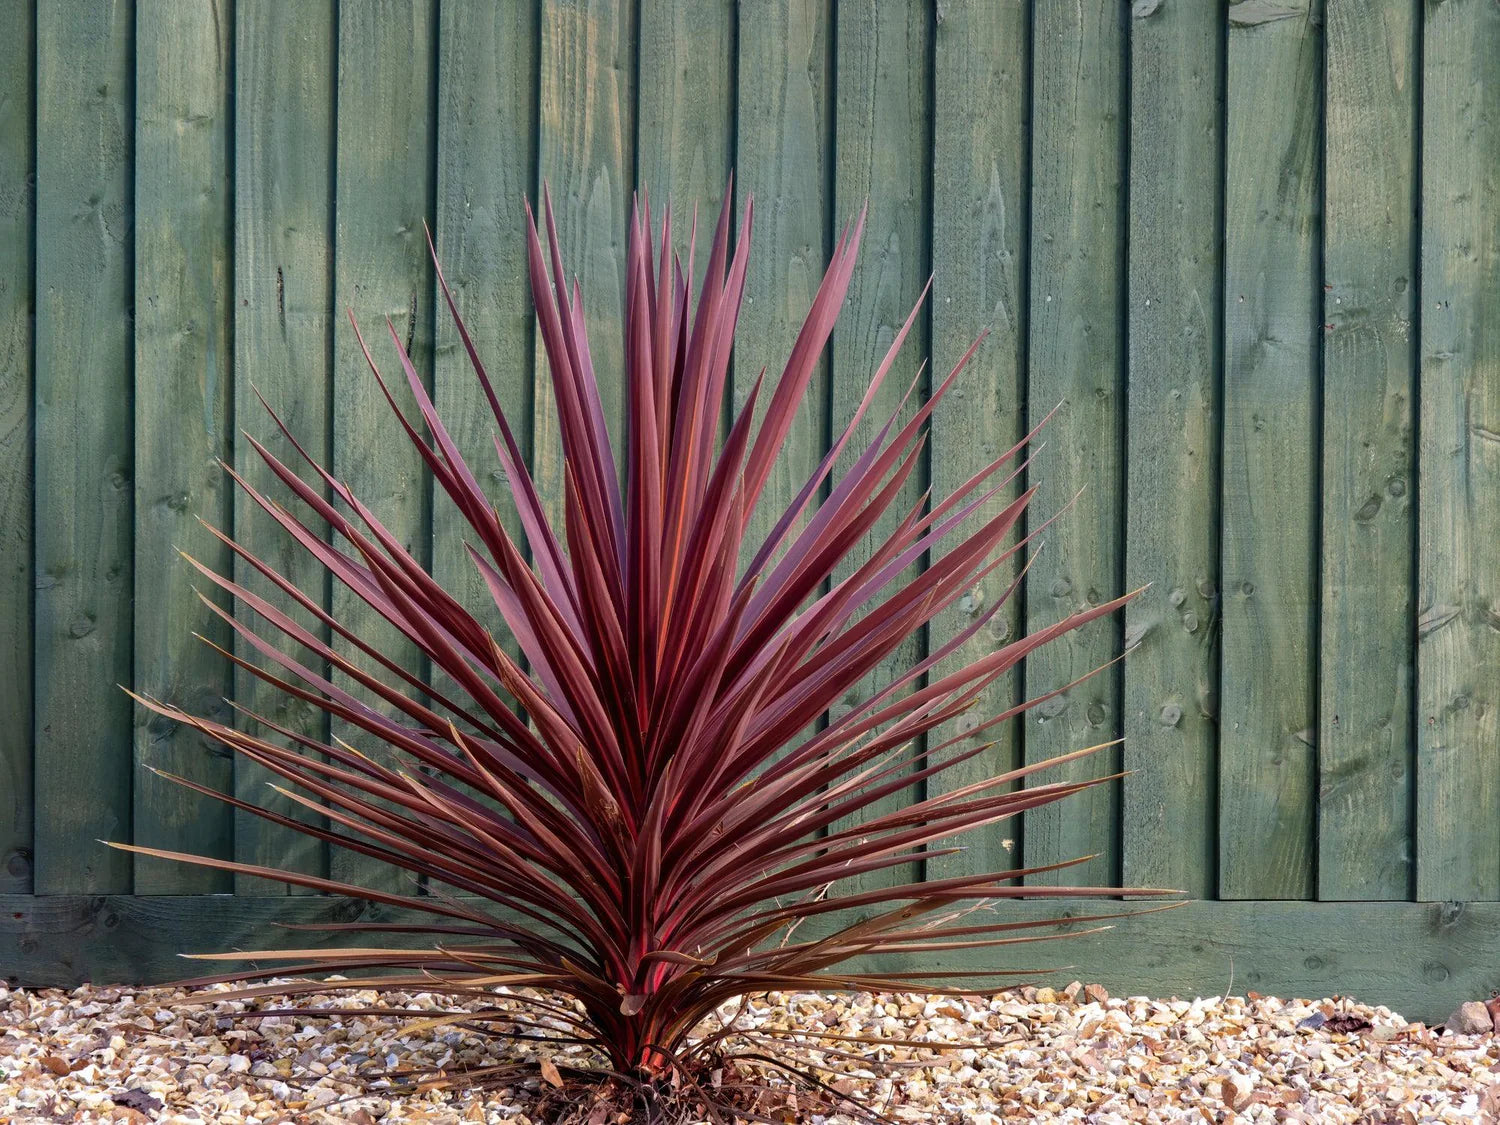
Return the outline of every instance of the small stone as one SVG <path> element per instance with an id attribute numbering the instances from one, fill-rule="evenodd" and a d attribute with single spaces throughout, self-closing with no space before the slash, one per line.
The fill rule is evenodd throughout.
<path id="1" fill-rule="evenodd" d="M 1085 1121 L 1108 1125 L 1155 1121 L 1256 1125 L 1383 1121 L 1393 1125 L 1500 1120 L 1496 1040 L 1457 1034 L 1439 1038 L 1387 1009 L 1340 998 L 1325 1000 L 1232 996 L 1195 999 L 1110 998 L 1101 987 L 1070 985 L 1002 991 L 989 997 L 877 993 L 782 992 L 754 996 L 743 1006 L 744 1027 L 795 1034 L 834 1094 L 889 1108 L 891 1121 Z M 572 1068 L 594 1065 L 583 1047 L 538 1044 L 541 1034 L 494 1042 L 459 1026 L 407 1034 L 405 1017 L 237 1019 L 250 1008 L 231 1000 L 182 1009 L 185 993 L 172 990 L 112 991 L 85 988 L 73 992 L 19 989 L 0 991 L 0 1121 L 48 1120 L 44 1104 L 82 1121 L 199 1125 L 212 1120 L 257 1125 L 336 1125 L 535 1124 L 545 1118 L 538 1100 L 568 1092 Z M 382 1059 L 391 1067 L 461 1068 L 489 1062 L 530 1062 L 531 1072 L 491 1091 L 455 1090 L 373 1097 Z M 511 989 L 465 999 L 397 990 L 384 995 L 358 988 L 290 998 L 288 1009 L 326 1007 L 333 1003 L 439 1014 L 460 1006 L 507 1008 Z M 761 1108 L 776 1120 L 842 1123 L 784 1088 Z M 862 1060 L 844 1037 L 948 1043 L 945 1050 L 887 1044 Z M 547 1054 L 566 1084 L 559 1092 L 534 1067 Z M 617 1108 L 579 1118 L 598 1125 L 625 1125 Z M 738 1004 L 728 1002 L 707 1018 L 705 1031 L 737 1014 Z M 819 1034 L 844 1058 L 817 1056 Z M 735 1078 L 725 1069 L 711 1084 L 728 1089 Z M 49 1073 L 47 1058 L 58 1060 L 67 1074 Z"/>
<path id="2" fill-rule="evenodd" d="M 1485 1003 L 1477 1001 L 1470 1001 L 1462 1004 L 1443 1024 L 1450 1033 L 1467 1035 L 1487 1033 L 1493 1030 L 1494 1024 L 1490 1011 Z"/>
<path id="3" fill-rule="evenodd" d="M 1253 1075 L 1233 1073 L 1224 1077 L 1221 1088 L 1221 1097 L 1227 1107 L 1237 1113 L 1248 1105 L 1256 1084 Z"/>

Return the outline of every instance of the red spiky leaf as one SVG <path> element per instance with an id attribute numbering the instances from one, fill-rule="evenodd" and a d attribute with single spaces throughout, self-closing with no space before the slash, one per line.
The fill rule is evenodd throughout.
<path id="1" fill-rule="evenodd" d="M 540 987 L 577 1002 L 578 1011 L 538 998 L 625 1073 L 661 1070 L 702 1017 L 729 998 L 766 988 L 931 988 L 942 973 L 861 973 L 837 968 L 859 954 L 932 952 L 1013 941 L 1034 922 L 959 923 L 953 907 L 982 899 L 1161 892 L 1016 885 L 1017 870 L 852 891 L 857 876 L 895 869 L 934 844 L 1109 780 L 1014 786 L 1054 763 L 1038 763 L 889 812 L 876 803 L 984 752 L 977 739 L 926 737 L 977 702 L 985 688 L 1038 646 L 1116 610 L 1126 599 L 1108 601 L 942 675 L 936 670 L 1005 603 L 1001 597 L 963 633 L 819 730 L 815 721 L 945 608 L 1027 545 L 1011 542 L 1034 493 L 1027 491 L 983 520 L 976 515 L 1020 474 L 1032 433 L 948 497 L 911 506 L 853 570 L 838 568 L 893 510 L 920 461 L 930 414 L 956 383 L 974 348 L 921 399 L 921 373 L 891 416 L 867 418 L 921 307 L 902 325 L 853 417 L 762 543 L 746 543 L 747 529 L 846 295 L 864 222 L 845 230 L 781 376 L 758 380 L 739 416 L 725 425 L 724 394 L 751 242 L 751 203 L 730 254 L 730 208 L 720 214 L 696 303 L 673 253 L 669 213 L 655 242 L 649 207 L 632 215 L 625 298 L 626 427 L 619 455 L 603 412 L 578 287 L 566 279 L 549 201 L 543 200 L 543 238 L 528 207 L 528 264 L 563 452 L 562 524 L 554 526 L 439 268 L 438 278 L 496 422 L 495 448 L 523 534 L 515 542 L 447 431 L 394 330 L 390 334 L 416 414 L 407 414 L 367 348 L 364 353 L 398 424 L 473 532 L 467 551 L 494 603 L 481 611 L 447 593 L 346 486 L 309 460 L 334 502 L 252 438 L 251 446 L 307 514 L 300 517 L 233 474 L 248 496 L 333 575 L 415 647 L 449 686 L 438 692 L 328 613 L 266 561 L 215 532 L 288 600 L 281 606 L 196 562 L 197 570 L 237 599 L 242 617 L 221 613 L 262 663 L 226 653 L 248 672 L 327 712 L 368 744 L 324 743 L 257 716 L 266 738 L 144 698 L 142 704 L 199 730 L 283 779 L 282 794 L 328 818 L 323 828 L 182 782 L 278 824 L 390 864 L 466 896 L 397 894 L 269 868 L 141 848 L 132 849 L 408 909 L 433 921 L 342 928 L 429 935 L 432 949 L 323 949 L 208 956 L 271 962 L 276 968 L 213 980 L 387 969 L 361 988 L 443 984 L 459 995 L 502 982 Z M 800 922 L 861 908 L 867 916 L 799 941 L 787 935 Z M 508 656 L 483 622 L 500 620 L 525 661 Z M 245 990 L 245 996 L 297 990 L 279 985 Z"/>

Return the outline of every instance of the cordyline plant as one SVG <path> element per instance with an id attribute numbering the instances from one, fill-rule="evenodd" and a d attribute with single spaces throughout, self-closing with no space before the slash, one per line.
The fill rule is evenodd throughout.
<path id="1" fill-rule="evenodd" d="M 544 208 L 545 250 L 528 207 L 529 275 L 551 378 L 563 452 L 562 527 L 555 526 L 445 282 L 439 281 L 495 420 L 495 448 L 525 539 L 517 542 L 451 438 L 394 330 L 390 333 L 421 422 L 410 417 L 364 350 L 396 419 L 473 533 L 467 552 L 494 600 L 482 617 L 445 590 L 347 486 L 314 462 L 276 418 L 334 500 L 253 438 L 249 442 L 278 480 L 316 519 L 305 521 L 229 470 L 251 499 L 446 678 L 434 687 L 354 632 L 265 560 L 221 534 L 236 555 L 303 611 L 300 616 L 199 563 L 197 568 L 259 620 L 238 619 L 206 599 L 262 662 L 225 654 L 244 670 L 360 733 L 367 747 L 317 739 L 255 714 L 267 738 L 142 698 L 148 708 L 194 727 L 289 783 L 282 793 L 324 818 L 304 821 L 176 779 L 249 812 L 427 880 L 427 894 L 375 890 L 301 873 L 141 847 L 130 849 L 402 908 L 429 922 L 361 922 L 318 929 L 416 934 L 428 948 L 336 948 L 205 955 L 275 965 L 198 982 L 301 976 L 310 980 L 245 988 L 244 997 L 329 989 L 316 976 L 359 971 L 359 989 L 442 991 L 473 1000 L 507 984 L 538 1014 L 535 1023 L 498 1008 L 456 1012 L 451 1021 L 527 1030 L 598 1048 L 612 1073 L 644 1084 L 693 1071 L 696 1026 L 727 1001 L 768 990 L 935 989 L 952 973 L 841 968 L 860 955 L 914 957 L 1032 938 L 1014 932 L 1049 923 L 975 914 L 979 900 L 1128 893 L 1117 888 L 1017 885 L 1019 877 L 1069 864 L 869 887 L 859 879 L 958 850 L 936 843 L 1061 799 L 1103 780 L 1015 786 L 1037 770 L 1095 752 L 1095 746 L 891 809 L 880 803 L 987 751 L 979 733 L 1025 710 L 1014 706 L 950 738 L 937 733 L 1038 646 L 1118 609 L 1123 597 L 1086 610 L 951 671 L 944 665 L 1001 610 L 1002 596 L 928 655 L 820 726 L 818 721 L 940 613 L 1023 550 L 1027 539 L 1005 548 L 1034 491 L 1002 504 L 1031 434 L 944 499 L 902 500 L 921 459 L 930 416 L 957 380 L 964 361 L 922 397 L 920 372 L 894 414 L 870 419 L 873 437 L 857 437 L 919 312 L 914 308 L 832 447 L 758 544 L 745 537 L 845 297 L 864 219 L 843 234 L 780 378 L 757 378 L 733 425 L 723 426 L 731 347 L 749 263 L 751 204 L 730 256 L 730 206 L 720 216 L 696 302 L 665 219 L 656 242 L 649 207 L 634 211 L 626 268 L 624 457 L 618 459 L 594 369 L 578 283 L 566 281 L 549 201 Z M 483 621 L 497 612 L 523 659 L 511 657 Z M 477 1084 L 515 1074 L 500 1065 L 464 1076 Z"/>

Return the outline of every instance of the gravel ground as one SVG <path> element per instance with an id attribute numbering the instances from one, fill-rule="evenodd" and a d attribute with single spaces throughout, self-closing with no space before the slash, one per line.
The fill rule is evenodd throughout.
<path id="1" fill-rule="evenodd" d="M 814 994 L 773 995 L 750 1005 L 741 1023 L 804 1045 L 786 1052 L 810 1063 L 844 1092 L 858 1092 L 897 1121 L 968 1121 L 981 1125 L 1023 1121 L 1392 1123 L 1500 1121 L 1500 1034 L 1439 1035 L 1383 1009 L 1345 1001 L 1286 1001 L 1256 995 L 1188 1001 L 1110 998 L 1097 988 L 1074 985 L 1063 991 L 1027 988 L 972 1001 L 911 995 L 827 997 Z M 73 992 L 0 989 L 0 1122 L 324 1123 L 477 1122 L 529 1125 L 541 1080 L 483 1099 L 436 1091 L 403 1097 L 382 1095 L 356 1073 L 379 1066 L 451 1065 L 538 1050 L 535 1044 L 497 1044 L 464 1031 L 404 1034 L 410 1019 L 348 1017 L 337 1023 L 286 1016 L 236 1021 L 246 1003 L 221 1001 L 183 1009 L 177 990 L 84 987 Z M 984 1044 L 946 1053 L 903 1047 L 863 1048 L 831 1037 L 853 1035 Z M 874 1051 L 898 1065 L 879 1078 L 861 1063 L 818 1053 L 817 1044 L 835 1050 Z M 372 993 L 299 998 L 299 1009 L 376 1003 Z M 437 995 L 417 994 L 387 1001 L 440 1011 L 448 1008 Z M 852 1117 L 823 1118 L 783 1106 L 784 1119 L 839 1125 Z"/>

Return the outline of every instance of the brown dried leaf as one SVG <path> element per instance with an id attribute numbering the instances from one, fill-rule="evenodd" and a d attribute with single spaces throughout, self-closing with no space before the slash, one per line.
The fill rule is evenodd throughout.
<path id="1" fill-rule="evenodd" d="M 1327 1019 L 1323 1026 L 1323 1030 L 1336 1034 L 1350 1034 L 1370 1029 L 1372 1025 L 1369 1020 L 1354 1016 L 1339 1014 Z"/>
<path id="2" fill-rule="evenodd" d="M 539 1067 L 542 1077 L 553 1087 L 560 1088 L 564 1085 L 564 1081 L 554 1062 L 549 1057 L 540 1059 Z"/>
<path id="3" fill-rule="evenodd" d="M 117 1107 L 124 1107 L 152 1115 L 159 1114 L 164 1107 L 162 1102 L 145 1090 L 134 1087 L 110 1094 L 111 1099 Z"/>

